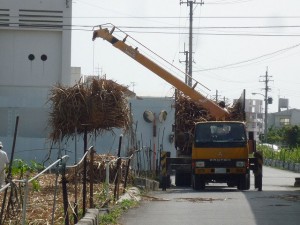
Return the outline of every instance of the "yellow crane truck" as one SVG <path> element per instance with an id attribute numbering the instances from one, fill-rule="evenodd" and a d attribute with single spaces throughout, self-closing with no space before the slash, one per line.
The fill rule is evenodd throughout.
<path id="1" fill-rule="evenodd" d="M 240 190 L 247 190 L 250 186 L 250 170 L 254 170 L 258 177 L 255 181 L 255 187 L 261 190 L 261 181 L 262 173 L 257 172 L 261 166 L 257 157 L 251 157 L 255 150 L 255 142 L 253 139 L 253 133 L 246 133 L 246 126 L 244 121 L 225 121 L 229 115 L 228 111 L 203 95 L 195 90 L 195 84 L 192 88 L 163 68 L 139 52 L 138 49 L 126 44 L 127 34 L 123 40 L 120 40 L 113 35 L 115 28 L 114 26 L 110 31 L 106 28 L 100 27 L 93 32 L 93 40 L 99 37 L 109 42 L 114 46 L 172 85 L 187 96 L 193 101 L 198 102 L 216 119 L 213 121 L 199 122 L 195 124 L 193 138 L 189 153 L 183 153 L 179 147 L 177 157 L 167 157 L 167 164 L 168 170 L 175 170 L 175 181 L 176 185 L 192 185 L 193 189 L 198 190 L 202 190 L 211 182 L 226 183 L 230 188 L 235 186 Z M 175 132 L 175 139 L 177 138 Z"/>
<path id="2" fill-rule="evenodd" d="M 227 121 L 209 122 L 200 122 L 195 125 L 194 143 L 192 149 L 192 187 L 197 190 L 205 188 L 206 183 L 213 182 L 226 183 L 231 187 L 236 186 L 241 190 L 249 189 L 250 185 L 249 151 L 248 139 L 247 137 L 245 124 L 243 122 Z"/>

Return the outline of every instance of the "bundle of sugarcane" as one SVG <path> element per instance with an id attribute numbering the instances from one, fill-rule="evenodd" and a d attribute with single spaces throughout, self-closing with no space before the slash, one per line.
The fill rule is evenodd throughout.
<path id="1" fill-rule="evenodd" d="M 244 121 L 245 119 L 245 113 L 244 111 L 242 102 L 238 100 L 238 101 L 235 102 L 232 107 L 228 107 L 229 114 L 229 118 L 228 116 L 227 120 L 234 121 Z"/>
<path id="2" fill-rule="evenodd" d="M 188 97 L 181 93 L 178 93 L 176 99 L 176 116 L 175 114 L 176 122 L 175 120 L 176 126 L 176 146 L 183 152 L 187 153 L 191 151 L 190 146 L 191 148 L 192 139 L 194 131 L 195 123 L 203 121 L 208 121 L 212 119 L 212 117 L 207 110 L 202 107 L 200 102 L 196 102 L 192 100 Z M 189 139 L 187 140 L 186 132 L 188 135 Z"/>
<path id="3" fill-rule="evenodd" d="M 194 126 L 196 122 L 204 121 L 208 121 L 212 119 L 212 118 L 208 111 L 202 107 L 200 101 L 199 103 L 192 100 L 188 97 L 182 94 L 178 94 L 176 100 L 176 114 L 175 119 L 176 117 L 176 126 L 185 132 L 192 131 Z"/>
<path id="4" fill-rule="evenodd" d="M 89 132 L 100 132 L 114 128 L 123 128 L 127 129 L 129 125 L 129 109 L 125 94 L 129 90 L 125 87 L 118 84 L 111 80 L 99 79 L 93 79 L 90 85 L 86 84 L 78 83 L 72 87 L 65 87 L 60 84 L 52 88 L 50 95 L 49 101 L 51 105 L 51 109 L 49 123 L 52 128 L 52 132 L 49 137 L 54 141 L 58 141 L 60 137 L 66 137 L 75 136 L 75 129 L 79 135 L 86 131 Z"/>

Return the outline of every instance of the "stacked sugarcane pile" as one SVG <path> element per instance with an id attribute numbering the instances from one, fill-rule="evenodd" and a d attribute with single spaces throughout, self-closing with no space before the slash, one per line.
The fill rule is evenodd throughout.
<path id="1" fill-rule="evenodd" d="M 175 117 L 176 119 L 175 124 L 176 122 L 176 145 L 181 151 L 188 154 L 191 150 L 190 148 L 193 134 L 194 132 L 194 127 L 196 122 L 208 121 L 213 119 L 209 112 L 201 106 L 201 104 L 194 101 L 190 99 L 190 98 L 179 92 L 178 92 L 175 103 L 176 107 L 176 113 Z M 185 133 L 189 133 L 189 140 L 187 141 L 187 137 Z"/>
<path id="2" fill-rule="evenodd" d="M 49 124 L 52 128 L 52 132 L 49 137 L 54 141 L 58 141 L 61 135 L 61 138 L 75 136 L 75 129 L 79 135 L 80 134 L 84 133 L 86 128 L 86 132 L 100 132 L 114 128 L 123 128 L 127 129 L 129 125 L 129 110 L 125 94 L 129 90 L 125 87 L 118 84 L 111 80 L 99 79 L 93 79 L 91 84 L 79 83 L 71 87 L 63 87 L 62 85 L 58 85 L 52 88 L 50 95 L 49 101 L 51 105 L 52 112 L 50 114 Z"/>
<path id="3" fill-rule="evenodd" d="M 194 130 L 195 123 L 203 121 L 212 121 L 216 119 L 206 110 L 202 107 L 200 102 L 198 103 L 190 99 L 190 98 L 179 92 L 176 99 L 176 116 L 175 114 L 176 122 L 176 146 L 184 153 L 190 153 Z M 229 112 L 229 116 L 225 120 L 232 121 L 244 121 L 244 112 L 243 108 L 242 99 L 239 99 L 234 103 L 232 107 L 227 107 Z M 190 135 L 185 135 L 188 133 Z"/>
<path id="4" fill-rule="evenodd" d="M 98 183 L 102 183 L 106 181 L 106 169 L 107 163 L 109 166 L 109 183 L 113 183 L 115 179 L 117 171 L 117 157 L 109 154 L 98 154 L 94 153 L 93 160 L 93 164 L 91 167 L 91 161 L 90 154 L 87 158 L 87 179 L 89 182 L 90 178 L 90 171 L 92 168 L 93 172 L 93 182 Z M 77 179 L 77 181 L 81 181 L 83 177 L 84 170 L 84 166 L 83 162 L 77 166 L 76 171 L 77 177 L 75 174 L 75 168 L 68 170 L 67 175 L 67 180 L 70 182 L 74 182 L 75 176 Z M 120 181 L 122 183 L 124 183 L 126 174 L 126 168 L 128 164 L 128 160 L 121 159 L 120 172 L 121 170 Z M 129 170 L 128 178 L 128 182 L 130 182 L 132 178 L 131 170 Z"/>
<path id="5" fill-rule="evenodd" d="M 196 122 L 205 121 L 211 120 L 212 118 L 208 111 L 201 106 L 200 102 L 198 103 L 192 100 L 188 97 L 182 94 L 178 94 L 176 100 L 176 116 L 175 114 L 177 124 L 180 125 L 181 128 L 186 131 L 191 131 Z"/>
<path id="6" fill-rule="evenodd" d="M 228 116 L 227 120 L 234 121 L 243 121 L 245 120 L 244 116 L 245 117 L 244 107 L 242 102 L 241 99 L 239 99 L 235 102 L 234 103 L 232 107 L 228 107 L 229 114 L 229 118 Z"/>

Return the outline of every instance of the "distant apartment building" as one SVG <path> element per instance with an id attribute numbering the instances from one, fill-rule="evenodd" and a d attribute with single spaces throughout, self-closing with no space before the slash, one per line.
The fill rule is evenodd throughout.
<path id="1" fill-rule="evenodd" d="M 278 108 L 278 112 L 268 114 L 268 127 L 280 128 L 284 126 L 291 125 L 300 125 L 300 109 L 296 109 L 294 108 L 290 109 L 289 107 L 289 103 L 288 99 L 282 98 L 280 98 L 279 101 Z"/>
<path id="2" fill-rule="evenodd" d="M 291 125 L 300 125 L 300 109 L 289 109 L 288 100 L 280 97 L 278 107 L 278 112 L 272 113 L 268 113 L 267 118 L 267 123 L 268 129 L 272 127 L 276 128 L 280 128 L 284 126 Z M 245 106 L 246 115 L 247 127 L 249 131 L 253 131 L 257 141 L 260 134 L 264 134 L 265 122 L 264 101 L 256 99 L 246 99 Z"/>
<path id="3" fill-rule="evenodd" d="M 293 126 L 296 125 L 300 126 L 300 109 L 289 109 L 282 111 L 268 114 L 268 121 L 269 125 L 268 127 L 280 128 L 284 126 L 291 125 Z"/>
<path id="4" fill-rule="evenodd" d="M 263 100 L 255 99 L 246 99 L 245 102 L 245 109 L 246 115 L 247 127 L 248 131 L 250 131 L 254 132 L 254 136 L 257 141 L 259 136 L 259 135 L 264 133 L 264 118 L 265 118 L 263 105 L 264 101 Z"/>

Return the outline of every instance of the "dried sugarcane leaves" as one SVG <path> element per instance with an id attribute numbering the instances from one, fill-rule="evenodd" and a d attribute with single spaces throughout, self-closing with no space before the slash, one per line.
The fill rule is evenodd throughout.
<path id="1" fill-rule="evenodd" d="M 128 103 L 126 97 L 128 90 L 125 86 L 120 85 L 111 80 L 101 79 L 93 79 L 90 84 L 84 83 L 78 83 L 72 87 L 66 87 L 59 84 L 51 89 L 50 94 L 49 101 L 51 105 L 51 109 L 49 123 L 52 129 L 50 137 L 53 141 L 58 141 L 61 135 L 62 138 L 66 137 L 68 138 L 75 135 L 75 131 L 76 129 L 78 134 L 82 134 L 86 128 L 87 132 L 101 132 L 106 130 L 110 130 L 114 128 L 122 128 L 127 129 L 129 125 L 129 112 Z"/>

